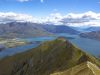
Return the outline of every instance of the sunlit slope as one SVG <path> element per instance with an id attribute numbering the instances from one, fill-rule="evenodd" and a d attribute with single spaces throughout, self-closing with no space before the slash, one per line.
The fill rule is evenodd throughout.
<path id="1" fill-rule="evenodd" d="M 48 75 L 62 72 L 68 72 L 64 74 L 65 75 L 70 75 L 70 73 L 69 70 L 69 69 L 73 68 L 73 69 L 77 70 L 75 66 L 79 66 L 83 63 L 87 62 L 88 61 L 94 64 L 99 67 L 100 67 L 100 62 L 95 58 L 83 52 L 79 49 L 74 46 L 69 42 L 63 38 L 58 38 L 58 39 L 51 41 L 49 41 L 45 42 L 38 47 L 31 50 L 27 52 L 22 53 L 9 57 L 6 58 L 0 61 L 0 75 Z M 61 73 L 60 75 L 64 75 Z M 80 70 L 82 69 L 77 68 Z M 71 74 L 72 75 L 73 75 L 75 74 Z M 83 74 L 78 74 L 81 75 Z M 82 66 L 84 66 L 83 64 Z M 68 73 L 69 73 L 69 74 L 66 74 Z"/>
<path id="2" fill-rule="evenodd" d="M 52 75 L 100 75 L 100 71 L 99 67 L 92 63 L 88 61 L 86 62 L 85 62 L 81 64 L 76 66 L 64 71 L 51 74 Z"/>

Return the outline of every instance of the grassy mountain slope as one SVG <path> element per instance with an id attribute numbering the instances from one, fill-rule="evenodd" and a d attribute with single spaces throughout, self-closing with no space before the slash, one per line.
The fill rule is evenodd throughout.
<path id="1" fill-rule="evenodd" d="M 52 75 L 100 75 L 100 70 L 96 65 L 92 63 L 87 61 L 88 62 L 85 62 L 76 66 L 62 72 L 59 72 L 51 74 Z"/>
<path id="2" fill-rule="evenodd" d="M 62 72 L 69 69 L 73 67 L 81 64 L 82 63 L 89 61 L 95 64 L 100 67 L 100 62 L 98 60 L 91 56 L 83 52 L 79 49 L 74 46 L 69 42 L 62 38 L 58 38 L 58 39 L 51 41 L 49 41 L 45 42 L 38 47 L 31 50 L 27 52 L 22 53 L 14 55 L 15 56 L 8 57 L 6 58 L 1 60 L 0 63 L 0 75 L 48 75 L 59 72 Z"/>

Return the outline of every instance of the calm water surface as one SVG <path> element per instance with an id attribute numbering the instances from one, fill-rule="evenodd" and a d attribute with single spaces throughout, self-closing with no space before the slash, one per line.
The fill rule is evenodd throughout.
<path id="1" fill-rule="evenodd" d="M 22 40 L 26 40 L 30 42 L 33 41 L 31 42 L 36 41 L 42 41 L 43 42 L 44 41 L 53 40 L 60 36 L 64 36 L 65 37 L 74 44 L 74 45 L 78 47 L 84 51 L 88 53 L 97 57 L 99 54 L 100 56 L 100 41 L 98 41 L 90 39 L 85 38 L 81 38 L 77 35 L 62 34 L 57 34 L 57 37 L 44 37 L 30 38 L 24 39 Z M 26 45 L 13 48 L 9 48 L 4 50 L 0 52 L 0 58 L 7 56 L 9 56 L 13 55 L 17 53 L 23 52 L 29 50 L 38 46 L 40 44 L 37 44 L 33 43 L 35 44 L 30 44 Z"/>

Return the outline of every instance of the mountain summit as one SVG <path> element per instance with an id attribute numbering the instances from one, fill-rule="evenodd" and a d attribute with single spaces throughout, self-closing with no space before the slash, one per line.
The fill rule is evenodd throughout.
<path id="1" fill-rule="evenodd" d="M 87 54 L 79 49 L 73 45 L 68 41 L 65 39 L 61 37 L 52 41 L 48 41 L 43 43 L 39 46 L 36 48 L 30 50 L 30 51 L 14 55 L 15 56 L 8 57 L 4 59 L 3 58 L 0 62 L 0 67 L 3 67 L 1 68 L 0 69 L 0 75 L 99 75 L 100 73 L 100 68 L 99 70 L 100 64 L 100 63 L 97 59 L 92 56 Z"/>

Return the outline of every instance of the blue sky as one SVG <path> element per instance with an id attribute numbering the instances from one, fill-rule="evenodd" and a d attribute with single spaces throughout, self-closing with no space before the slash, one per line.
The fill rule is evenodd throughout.
<path id="1" fill-rule="evenodd" d="M 46 16 L 50 14 L 50 13 L 57 12 L 64 14 L 71 13 L 69 12 L 76 13 L 81 13 L 89 11 L 91 11 L 99 13 L 100 11 L 100 0 L 24 0 L 26 1 L 22 0 L 0 0 L 0 12 L 11 12 L 22 13 L 31 15 L 39 17 Z"/>
<path id="2" fill-rule="evenodd" d="M 100 0 L 0 0 L 0 23 L 3 23 L 12 21 L 16 21 L 20 22 L 24 21 L 25 22 L 42 23 L 44 24 L 44 23 L 48 24 L 61 25 L 62 23 L 62 25 L 79 26 L 100 26 Z"/>

